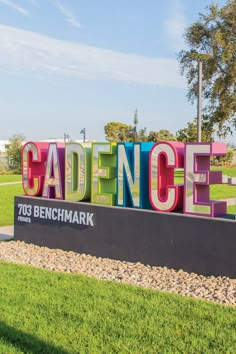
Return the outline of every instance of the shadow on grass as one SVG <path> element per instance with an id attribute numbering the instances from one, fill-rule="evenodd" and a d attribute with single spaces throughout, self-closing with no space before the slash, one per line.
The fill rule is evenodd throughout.
<path id="1" fill-rule="evenodd" d="M 24 353 L 30 353 L 34 354 L 36 353 L 51 354 L 55 353 L 56 354 L 68 354 L 70 353 L 59 347 L 42 340 L 31 334 L 26 333 L 13 327 L 8 325 L 4 322 L 0 320 L 0 341 L 2 341 L 6 344 L 9 343 L 9 345 L 14 347 L 17 351 L 18 349 Z"/>

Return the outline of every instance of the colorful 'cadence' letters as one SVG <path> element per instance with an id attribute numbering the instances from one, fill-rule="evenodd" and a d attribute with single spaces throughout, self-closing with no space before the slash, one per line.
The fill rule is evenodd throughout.
<path id="1" fill-rule="evenodd" d="M 226 202 L 209 200 L 209 185 L 222 183 L 222 171 L 210 171 L 210 156 L 225 155 L 226 151 L 226 145 L 222 143 L 183 143 L 177 142 L 139 143 L 93 143 L 91 147 L 86 147 L 81 144 L 72 142 L 64 144 L 58 143 L 27 142 L 24 146 L 22 152 L 22 183 L 25 194 L 29 196 L 40 196 L 44 198 L 61 199 L 76 202 L 88 200 L 95 204 L 113 206 L 130 207 L 144 209 L 152 209 L 162 212 L 181 210 L 186 214 L 192 214 L 212 217 L 226 214 Z M 179 185 L 174 182 L 175 170 L 184 167 L 184 184 Z"/>

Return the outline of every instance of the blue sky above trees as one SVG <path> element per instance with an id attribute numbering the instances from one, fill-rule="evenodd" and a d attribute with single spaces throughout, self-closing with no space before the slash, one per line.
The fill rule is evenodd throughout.
<path id="1" fill-rule="evenodd" d="M 182 128 L 196 116 L 196 104 L 192 107 L 187 100 L 185 79 L 179 75 L 179 67 L 176 57 L 177 52 L 184 48 L 183 35 L 184 28 L 192 23 L 210 2 L 205 0 L 191 1 L 186 0 L 148 1 L 135 0 L 128 1 L 122 0 L 117 2 L 106 0 L 95 1 L 49 0 L 0 0 L 0 117 L 9 123 L 2 126 L 0 138 L 5 139 L 17 132 L 23 133 L 29 141 L 63 136 L 65 132 L 75 139 L 81 139 L 80 130 L 86 128 L 87 138 L 99 140 L 104 140 L 104 125 L 111 121 L 120 121 L 132 125 L 135 108 L 139 109 L 139 128 L 145 127 L 149 130 L 169 129 L 173 133 Z M 221 7 L 226 1 L 216 1 Z M 233 142 L 234 138 L 230 136 L 227 140 Z"/>

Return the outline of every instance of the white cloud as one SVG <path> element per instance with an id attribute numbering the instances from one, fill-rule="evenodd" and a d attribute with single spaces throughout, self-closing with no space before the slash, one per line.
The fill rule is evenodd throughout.
<path id="1" fill-rule="evenodd" d="M 54 1 L 55 6 L 56 6 L 61 13 L 65 16 L 68 23 L 72 26 L 77 28 L 81 28 L 81 25 L 74 14 L 66 8 L 59 2 L 58 1 Z"/>
<path id="2" fill-rule="evenodd" d="M 172 6 L 165 22 L 165 26 L 168 38 L 169 38 L 171 46 L 175 51 L 179 51 L 185 47 L 184 39 L 183 38 L 183 34 L 186 27 L 186 20 L 185 16 L 182 2 L 179 0 L 175 0 L 172 4 Z"/>
<path id="3" fill-rule="evenodd" d="M 29 12 L 25 9 L 19 6 L 15 3 L 9 0 L 0 0 L 0 4 L 1 3 L 10 7 L 20 13 L 26 16 L 30 15 L 29 14 Z"/>
<path id="4" fill-rule="evenodd" d="M 77 43 L 59 40 L 35 33 L 3 25 L 0 25 L 0 69 L 23 72 L 21 71 L 34 71 L 43 74 L 55 74 L 68 77 L 96 80 L 101 79 L 105 79 L 121 81 L 125 82 L 181 88 L 185 87 L 184 79 L 179 75 L 178 64 L 176 60 L 160 58 L 151 58 L 139 55 L 116 52 L 108 49 L 102 49 Z"/>

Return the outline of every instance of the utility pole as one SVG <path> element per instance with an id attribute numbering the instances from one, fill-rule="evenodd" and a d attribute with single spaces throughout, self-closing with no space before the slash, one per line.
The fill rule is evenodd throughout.
<path id="1" fill-rule="evenodd" d="M 136 108 L 134 115 L 134 143 L 137 139 L 137 131 L 138 117 L 138 111 Z"/>
<path id="2" fill-rule="evenodd" d="M 201 136 L 202 118 L 202 62 L 200 59 L 198 62 L 198 98 L 197 115 L 197 142 L 201 142 Z"/>
<path id="3" fill-rule="evenodd" d="M 197 99 L 198 97 L 197 112 L 197 142 L 201 142 L 201 138 L 202 120 L 202 97 L 203 79 L 202 75 L 203 69 L 203 62 L 208 60 L 212 57 L 211 56 L 210 54 L 203 53 L 193 52 L 187 55 L 190 59 L 197 61 L 198 65 L 198 94 Z"/>

